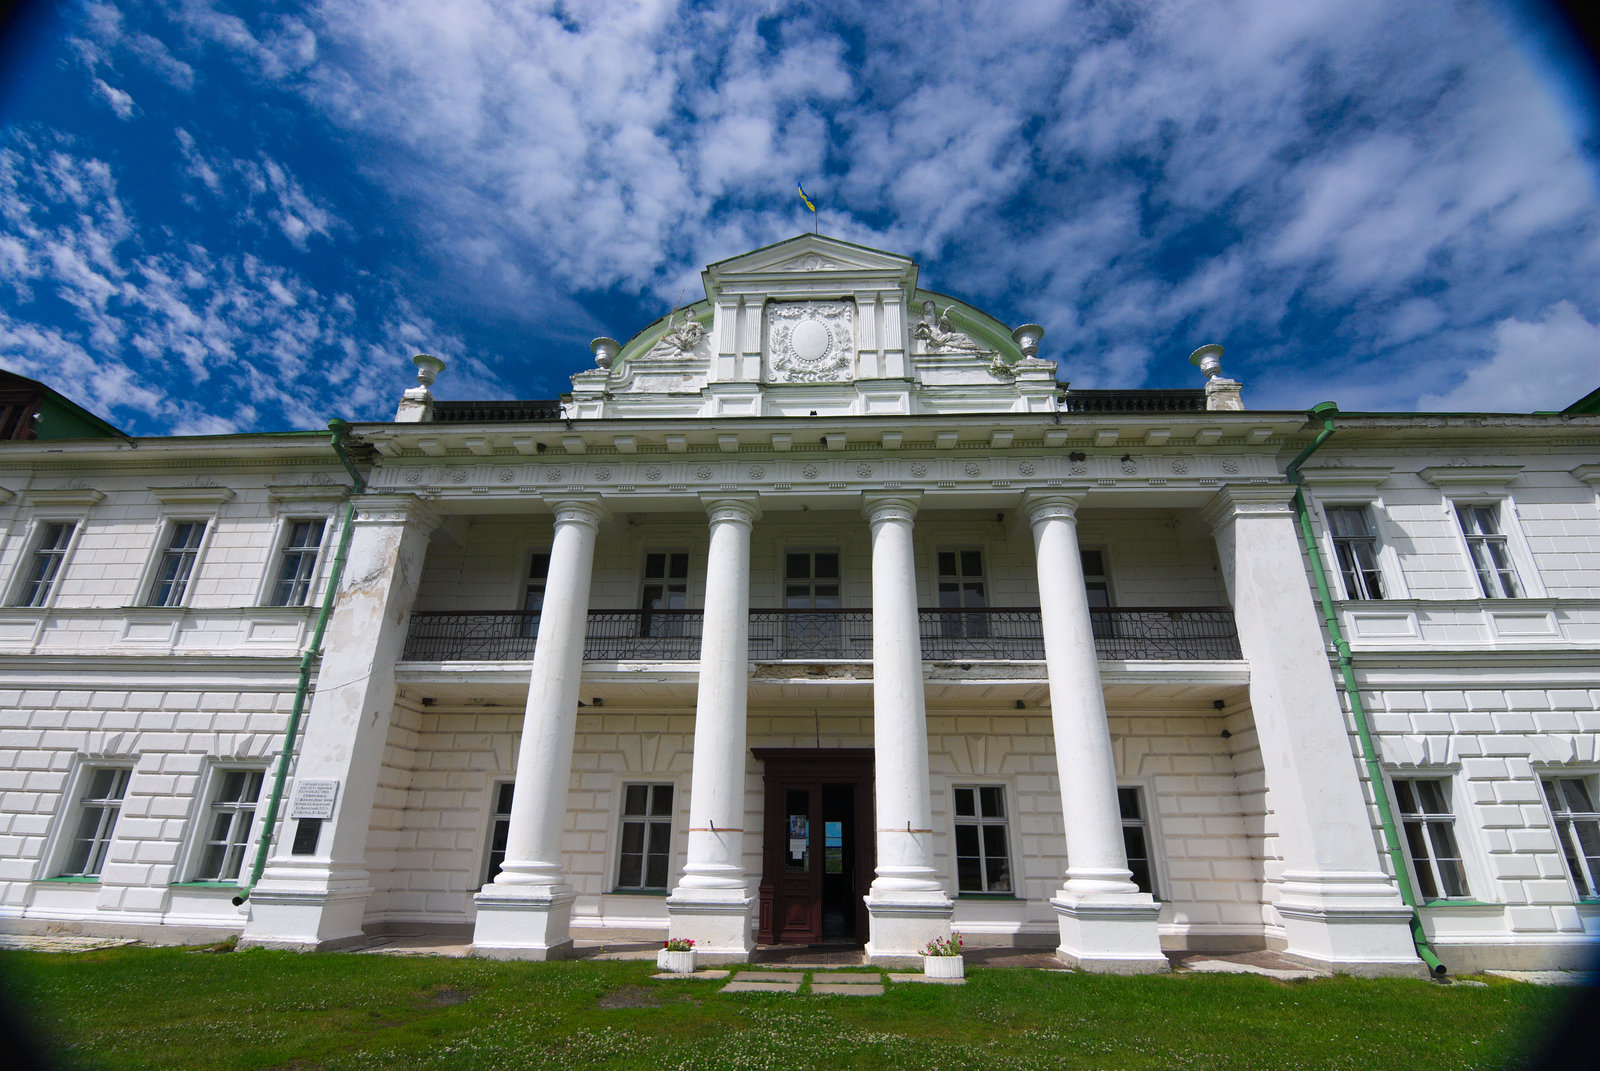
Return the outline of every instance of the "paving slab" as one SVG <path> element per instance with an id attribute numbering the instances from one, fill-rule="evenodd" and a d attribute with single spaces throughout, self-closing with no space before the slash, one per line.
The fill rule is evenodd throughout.
<path id="1" fill-rule="evenodd" d="M 742 981 L 736 978 L 722 987 L 720 992 L 729 993 L 752 992 L 768 992 L 797 993 L 801 982 L 799 978 L 784 982 L 772 981 Z"/>
<path id="2" fill-rule="evenodd" d="M 809 992 L 813 995 L 881 996 L 884 992 L 882 981 L 871 984 L 854 983 L 848 984 L 839 984 L 833 980 L 822 982 L 813 980 Z"/>
<path id="3" fill-rule="evenodd" d="M 1556 986 L 1593 986 L 1600 982 L 1600 972 L 1586 971 L 1566 971 L 1554 970 L 1532 971 L 1488 970 L 1483 973 L 1495 976 L 1537 985 Z"/>
<path id="4" fill-rule="evenodd" d="M 965 985 L 966 978 L 943 978 L 931 977 L 921 973 L 889 973 L 887 977 L 893 983 L 920 983 L 944 985 Z"/>
<path id="5" fill-rule="evenodd" d="M 805 972 L 797 971 L 756 971 L 740 970 L 737 976 L 737 981 L 760 982 L 791 982 L 798 984 L 805 978 Z"/>
<path id="6" fill-rule="evenodd" d="M 1317 978 L 1324 976 L 1323 972 L 1310 969 L 1290 968 L 1277 968 L 1233 960 L 1209 959 L 1190 959 L 1183 964 L 1188 970 L 1201 973 L 1246 973 L 1284 980 Z"/>
<path id="7" fill-rule="evenodd" d="M 845 974 L 818 971 L 812 973 L 811 978 L 813 986 L 820 983 L 849 986 L 876 985 L 881 985 L 884 977 L 881 973 L 863 974 L 865 973 Z"/>

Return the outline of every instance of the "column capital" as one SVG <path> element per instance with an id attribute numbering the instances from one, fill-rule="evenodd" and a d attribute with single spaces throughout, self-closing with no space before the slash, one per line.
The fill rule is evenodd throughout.
<path id="1" fill-rule="evenodd" d="M 387 526 L 412 526 L 425 535 L 431 533 L 438 525 L 442 518 L 435 502 L 412 493 L 373 493 L 361 495 L 355 499 L 357 510 L 354 523 L 358 525 Z"/>
<path id="2" fill-rule="evenodd" d="M 1202 518 L 1216 531 L 1239 516 L 1265 516 L 1284 515 L 1291 512 L 1295 486 L 1287 483 L 1229 485 L 1218 490 L 1212 502 L 1202 510 Z"/>
<path id="3" fill-rule="evenodd" d="M 756 496 L 701 494 L 700 499 L 707 512 L 710 524 L 737 523 L 749 527 L 763 515 Z"/>
<path id="4" fill-rule="evenodd" d="M 1024 497 L 1023 506 L 1031 525 L 1035 527 L 1045 520 L 1060 519 L 1075 522 L 1077 511 L 1085 494 L 1085 489 L 1030 491 Z"/>
<path id="5" fill-rule="evenodd" d="M 912 521 L 918 511 L 922 497 L 920 492 L 863 495 L 863 511 L 874 528 L 883 523 L 891 521 Z"/>
<path id="6" fill-rule="evenodd" d="M 571 495 L 556 497 L 546 496 L 544 500 L 551 508 L 554 514 L 556 526 L 575 524 L 597 529 L 600 523 L 609 518 L 610 512 L 599 497 L 586 495 Z"/>

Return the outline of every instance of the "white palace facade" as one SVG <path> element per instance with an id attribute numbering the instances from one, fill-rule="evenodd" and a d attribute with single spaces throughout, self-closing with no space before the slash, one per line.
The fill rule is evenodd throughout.
<path id="1" fill-rule="evenodd" d="M 1040 945 L 1089 970 L 1165 970 L 1170 952 L 1270 948 L 1326 970 L 1366 973 L 1580 965 L 1600 927 L 1600 417 L 1590 414 L 1440 415 L 1249 410 L 1207 346 L 1192 390 L 1072 391 L 1040 352 L 1041 328 L 1010 328 L 961 301 L 923 290 L 909 259 L 810 234 L 707 267 L 704 298 L 621 343 L 601 338 L 568 396 L 548 402 L 436 401 L 431 358 L 393 420 L 294 434 L 131 439 L 116 435 L 0 442 L 0 931 L 112 934 L 179 943 L 238 933 L 247 944 L 306 949 L 344 946 L 387 931 L 461 933 L 482 956 L 551 958 L 583 939 L 688 936 L 708 959 L 743 960 L 759 945 L 854 944 L 890 963 L 955 930 L 970 943 Z"/>

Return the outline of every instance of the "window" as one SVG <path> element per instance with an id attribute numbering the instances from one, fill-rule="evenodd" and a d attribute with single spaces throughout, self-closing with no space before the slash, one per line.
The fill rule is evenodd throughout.
<path id="1" fill-rule="evenodd" d="M 283 550 L 278 576 L 272 592 L 271 606 L 304 606 L 308 600 L 315 574 L 318 555 L 323 538 L 326 522 L 322 519 L 289 521 L 287 538 Z"/>
<path id="2" fill-rule="evenodd" d="M 1377 539 L 1366 509 L 1358 506 L 1327 507 L 1326 515 L 1339 569 L 1344 585 L 1346 597 L 1350 599 L 1384 599 L 1377 555 Z"/>
<path id="3" fill-rule="evenodd" d="M 204 841 L 199 854 L 199 863 L 192 880 L 199 882 L 232 882 L 238 878 L 249 846 L 249 839 L 264 778 L 262 770 L 224 770 L 217 773 L 215 794 L 209 809 Z"/>
<path id="4" fill-rule="evenodd" d="M 841 608 L 840 555 L 837 549 L 810 551 L 789 551 L 785 553 L 783 604 L 788 613 L 784 614 L 784 641 L 787 657 L 802 657 L 809 654 L 824 657 L 839 657 L 841 616 L 833 613 L 805 613 L 806 610 L 831 611 Z"/>
<path id="5" fill-rule="evenodd" d="M 128 768 L 98 768 L 85 771 L 79 782 L 85 786 L 77 804 L 78 813 L 76 829 L 60 876 L 93 878 L 99 876 L 110 844 L 130 775 Z"/>
<path id="6" fill-rule="evenodd" d="M 1521 596 L 1521 590 L 1509 553 L 1506 536 L 1500 530 L 1497 506 L 1489 505 L 1467 505 L 1458 503 L 1456 509 L 1472 563 L 1477 575 L 1483 595 L 1489 598 L 1517 598 Z"/>
<path id="7" fill-rule="evenodd" d="M 74 522 L 57 522 L 44 524 L 14 604 L 23 607 L 42 607 L 47 605 L 64 562 L 69 545 L 76 528 Z"/>
<path id="8" fill-rule="evenodd" d="M 962 893 L 1010 894 L 1013 890 L 1009 862 L 1007 822 L 1003 788 L 999 786 L 956 786 L 954 791 L 956 858 L 958 891 Z"/>
<path id="9" fill-rule="evenodd" d="M 677 614 L 653 615 L 654 611 L 682 611 L 687 605 L 688 571 L 689 556 L 687 552 L 652 552 L 646 554 L 642 603 L 641 636 L 669 636 L 681 634 L 683 622 Z"/>
<path id="10" fill-rule="evenodd" d="M 939 607 L 943 610 L 972 608 L 977 610 L 987 606 L 986 587 L 981 550 L 973 549 L 939 551 L 937 555 Z M 988 618 L 982 614 L 940 613 L 941 637 L 946 638 L 983 638 L 988 636 Z"/>
<path id="11" fill-rule="evenodd" d="M 484 874 L 484 884 L 492 883 L 500 872 L 505 858 L 508 839 L 514 784 L 510 782 L 501 782 L 494 785 L 494 811 L 491 817 L 489 843 Z"/>
<path id="12" fill-rule="evenodd" d="M 522 605 L 523 616 L 520 626 L 520 637 L 532 639 L 537 636 L 547 583 L 550 556 L 547 551 L 536 551 L 531 554 L 524 586 Z"/>
<path id="13" fill-rule="evenodd" d="M 619 890 L 667 890 L 670 851 L 674 786 L 670 784 L 631 784 L 625 786 L 618 886 Z"/>
<path id="14" fill-rule="evenodd" d="M 183 603 L 206 528 L 204 521 L 176 522 L 171 526 L 165 548 L 161 555 L 146 603 L 150 606 L 165 607 L 179 606 Z"/>
<path id="15" fill-rule="evenodd" d="M 1580 900 L 1600 900 L 1600 815 L 1597 811 L 1591 778 L 1547 777 L 1541 780 L 1545 796 L 1553 818 L 1556 834 Z"/>
<path id="16" fill-rule="evenodd" d="M 1080 559 L 1088 602 L 1091 608 L 1104 608 L 1110 606 L 1109 581 L 1103 551 L 1097 550 L 1080 550 Z"/>
<path id="17" fill-rule="evenodd" d="M 1152 865 L 1149 830 L 1142 797 L 1143 793 L 1138 787 L 1119 787 L 1117 791 L 1126 857 L 1133 881 L 1142 892 L 1156 896 Z"/>
<path id="18" fill-rule="evenodd" d="M 1454 819 L 1450 809 L 1446 782 L 1439 780 L 1395 780 L 1394 787 L 1402 822 L 1403 833 L 1421 898 L 1425 901 L 1469 897 L 1463 863 L 1454 832 Z"/>

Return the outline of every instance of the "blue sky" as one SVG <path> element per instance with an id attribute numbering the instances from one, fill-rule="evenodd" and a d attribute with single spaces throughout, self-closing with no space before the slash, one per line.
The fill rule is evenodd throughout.
<path id="1" fill-rule="evenodd" d="M 131 432 L 153 434 L 322 427 L 328 418 L 386 419 L 413 378 L 410 355 L 430 351 L 450 363 L 435 389 L 442 398 L 553 397 L 590 361 L 589 338 L 627 335 L 700 291 L 702 265 L 811 228 L 795 180 L 819 203 L 825 233 L 916 257 L 924 286 L 963 297 L 1007 322 L 1045 325 L 1043 350 L 1075 387 L 1198 386 L 1186 355 L 1201 342 L 1221 342 L 1250 407 L 1301 408 L 1330 397 L 1347 409 L 1510 410 L 1556 409 L 1600 385 L 1600 176 L 1593 73 L 1568 61 L 1537 10 L 1482 0 L 869 3 L 490 3 L 479 0 L 327 0 L 313 4 L 155 0 L 143 4 L 85 3 L 34 14 L 0 60 L 0 365 L 45 381 Z"/>

